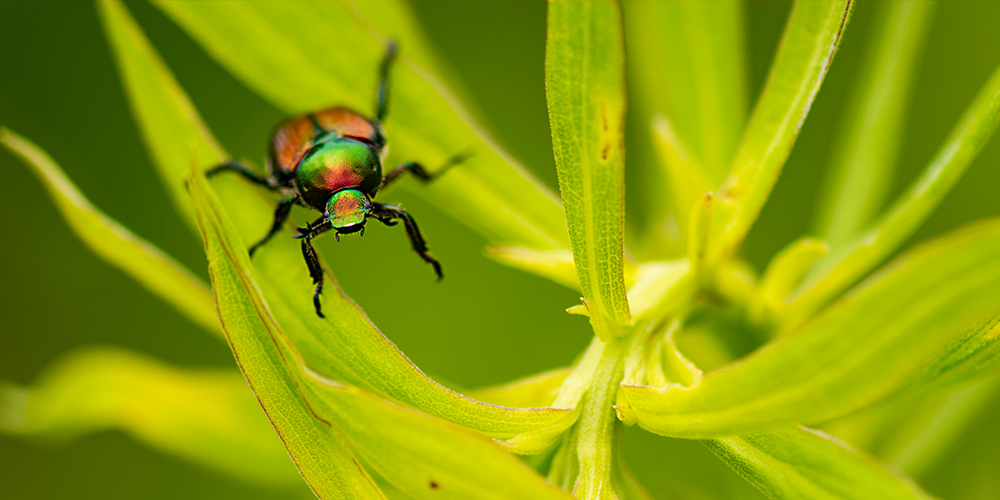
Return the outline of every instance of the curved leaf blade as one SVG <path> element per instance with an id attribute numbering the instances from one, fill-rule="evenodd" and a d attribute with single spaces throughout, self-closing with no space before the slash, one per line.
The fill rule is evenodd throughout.
<path id="1" fill-rule="evenodd" d="M 618 325 L 629 325 L 631 321 L 624 280 L 624 157 L 623 128 L 625 108 L 624 91 L 624 47 L 619 6 L 609 1 L 581 2 L 553 2 L 549 3 L 546 51 L 546 89 L 555 158 L 577 274 L 595 332 L 603 339 L 623 333 Z"/>
<path id="2" fill-rule="evenodd" d="M 819 431 L 802 427 L 791 427 L 767 433 L 717 439 L 704 442 L 711 450 L 738 473 L 771 499 L 792 500 L 900 499 L 926 499 L 931 498 L 910 480 L 898 476 L 834 438 Z"/>
<path id="3" fill-rule="evenodd" d="M 503 406 L 520 407 L 538 407 L 551 406 L 558 395 L 563 382 L 573 370 L 572 368 L 563 368 L 548 371 L 499 385 L 481 388 L 470 392 L 470 396 L 482 401 Z"/>
<path id="4" fill-rule="evenodd" d="M 259 315 L 270 315 L 249 269 L 249 257 L 231 222 L 217 208 L 220 204 L 211 191 L 204 176 L 199 174 L 191 177 L 189 184 L 193 206 L 205 243 L 210 273 L 223 327 L 237 362 L 261 405 L 305 480 L 320 499 L 370 499 L 385 498 L 353 457 L 342 435 L 327 421 L 320 419 L 301 393 L 297 382 L 287 370 L 289 351 L 275 338 L 273 321 L 263 324 Z"/>
<path id="5" fill-rule="evenodd" d="M 699 438 L 764 431 L 784 423 L 819 423 L 872 404 L 899 389 L 920 372 L 958 333 L 996 310 L 1000 288 L 1000 219 L 972 226 L 919 247 L 904 256 L 810 322 L 780 337 L 746 358 L 705 376 L 699 385 L 689 390 L 658 390 L 645 387 L 624 387 L 630 408 L 620 408 L 627 418 L 637 418 L 639 425 L 660 435 Z"/>
<path id="6" fill-rule="evenodd" d="M 1000 366 L 1000 313 L 994 315 L 966 329 L 936 353 L 932 361 L 913 377 L 907 385 L 900 389 L 898 397 L 924 394 L 938 390 L 953 389 L 971 381 L 995 373 Z"/>
<path id="7" fill-rule="evenodd" d="M 471 152 L 472 157 L 431 184 L 413 188 L 411 192 L 426 199 L 481 234 L 492 243 L 525 246 L 538 249 L 566 248 L 568 241 L 558 199 L 504 151 L 498 147 L 426 65 L 434 59 L 420 41 L 406 38 L 418 28 L 398 28 L 409 14 L 397 9 L 385 28 L 400 31 L 380 34 L 372 25 L 377 19 L 362 18 L 345 2 L 178 2 L 160 1 L 156 4 L 206 49 L 208 53 L 252 89 L 289 114 L 299 114 L 339 103 L 364 112 L 370 109 L 376 82 L 376 70 L 387 36 L 400 36 L 400 58 L 392 71 L 390 115 L 384 123 L 396 161 L 417 160 L 433 169 L 458 153 Z M 345 40 L 351 40 L 351 50 L 339 50 Z M 377 9 L 369 9 L 366 15 L 377 15 Z M 385 4 L 384 10 L 392 11 L 392 4 Z"/>
<path id="8" fill-rule="evenodd" d="M 504 452 L 489 440 L 466 429 L 387 402 L 360 390 L 344 386 L 312 374 L 309 387 L 313 397 L 338 423 L 365 461 L 392 484 L 415 499 L 436 499 L 440 498 L 514 500 L 529 498 L 542 500 L 551 499 L 570 500 L 570 496 L 547 483 L 518 459 Z"/>
<path id="9" fill-rule="evenodd" d="M 793 8 L 763 91 L 755 107 L 742 139 L 732 167 L 717 194 L 710 261 L 714 261 L 732 251 L 744 238 L 766 201 L 789 154 L 834 56 L 853 7 L 851 0 L 820 2 L 798 0 Z"/>
<path id="10" fill-rule="evenodd" d="M 154 447 L 255 484 L 270 485 L 301 485 L 301 478 L 288 460 L 288 456 L 239 373 L 233 370 L 206 369 L 194 370 L 171 367 L 137 353 L 115 348 L 88 348 L 77 351 L 53 364 L 33 387 L 25 389 L 0 386 L 0 429 L 19 434 L 63 439 L 110 428 L 119 428 Z"/>
<path id="11" fill-rule="evenodd" d="M 383 400 L 372 394 L 327 378 L 310 368 L 279 326 L 255 277 L 243 245 L 203 176 L 196 172 L 191 182 L 191 191 L 210 261 L 210 270 L 219 300 L 220 315 L 234 351 L 247 377 L 269 415 L 277 415 L 276 428 L 295 432 L 303 428 L 326 432 L 326 440 L 318 442 L 306 441 L 304 434 L 289 434 L 285 441 L 304 474 L 308 471 L 314 478 L 324 471 L 327 475 L 318 483 L 329 487 L 332 479 L 349 480 L 362 491 L 341 493 L 345 496 L 380 494 L 357 463 L 346 451 L 341 440 L 349 440 L 358 454 L 393 485 L 415 498 L 518 499 L 522 498 L 567 499 L 567 495 L 550 486 L 522 463 L 496 446 L 491 440 L 466 428 Z M 323 456 L 332 456 L 337 467 L 330 471 Z M 349 475 L 350 464 L 358 468 Z"/>
<path id="12" fill-rule="evenodd" d="M 135 235 L 93 206 L 49 155 L 28 140 L 5 128 L 0 127 L 0 142 L 12 152 L 23 159 L 43 184 L 69 225 L 81 240 L 100 257 L 132 277 L 143 286 L 170 304 L 196 324 L 218 336 L 222 336 L 211 293 L 206 285 L 181 265 L 150 243 Z"/>
<path id="13" fill-rule="evenodd" d="M 890 185 L 905 123 L 904 114 L 916 64 L 935 4 L 928 1 L 895 1 L 886 4 L 883 24 L 864 65 L 864 73 L 850 102 L 847 120 L 834 151 L 835 159 L 826 184 L 832 188 L 822 190 L 816 224 L 818 235 L 833 247 L 843 244 L 868 224 L 881 208 Z"/>
<path id="14" fill-rule="evenodd" d="M 160 177 L 178 211 L 194 229 L 195 221 L 183 180 L 193 162 L 204 165 L 218 164 L 228 156 L 208 130 L 192 103 L 120 0 L 102 0 L 97 3 L 99 15 L 119 72 L 132 112 L 145 144 Z"/>
<path id="15" fill-rule="evenodd" d="M 789 305 L 785 320 L 790 324 L 804 319 L 878 265 L 902 245 L 928 216 L 961 177 L 995 130 L 1000 118 L 1000 67 L 998 67 L 970 105 L 937 154 L 922 174 L 868 231 L 856 237 L 819 263 L 807 276 L 795 295 L 789 298 Z"/>

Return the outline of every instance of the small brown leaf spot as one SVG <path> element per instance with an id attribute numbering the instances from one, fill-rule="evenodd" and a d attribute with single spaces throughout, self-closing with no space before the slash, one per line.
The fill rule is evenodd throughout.
<path id="1" fill-rule="evenodd" d="M 439 487 L 438 483 L 437 483 L 434 481 L 430 481 L 429 485 L 431 489 L 438 489 Z"/>

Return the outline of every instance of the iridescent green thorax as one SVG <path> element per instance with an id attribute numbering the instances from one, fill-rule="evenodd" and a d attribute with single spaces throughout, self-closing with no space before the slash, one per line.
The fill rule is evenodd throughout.
<path id="1" fill-rule="evenodd" d="M 365 222 L 365 218 L 371 209 L 371 203 L 367 195 L 357 189 L 346 189 L 333 194 L 326 205 L 326 217 L 334 228 L 340 230 L 348 229 L 340 232 L 349 232 L 354 227 Z"/>
<path id="2" fill-rule="evenodd" d="M 317 143 L 301 160 L 295 171 L 296 182 L 304 201 L 318 210 L 323 210 L 331 194 L 346 188 L 354 188 L 370 196 L 375 196 L 382 178 L 381 163 L 377 154 L 370 145 L 352 138 L 331 136 L 318 138 Z"/>

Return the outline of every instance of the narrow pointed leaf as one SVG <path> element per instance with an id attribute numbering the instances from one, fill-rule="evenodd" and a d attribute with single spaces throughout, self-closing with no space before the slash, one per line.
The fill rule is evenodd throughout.
<path id="1" fill-rule="evenodd" d="M 156 295 L 162 298 L 195 323 L 212 333 L 222 336 L 211 293 L 206 285 L 181 265 L 150 243 L 133 234 L 93 206 L 77 188 L 50 156 L 26 139 L 5 128 L 0 127 L 0 142 L 16 155 L 20 156 L 42 182 L 69 225 L 81 240 L 103 259 L 122 270 Z"/>
<path id="2" fill-rule="evenodd" d="M 906 1 L 896 0 L 885 5 L 885 14 L 874 45 L 866 54 L 864 73 L 851 99 L 842 134 L 833 150 L 835 156 L 827 183 L 830 188 L 823 190 L 817 221 L 818 235 L 834 247 L 841 245 L 862 230 L 879 212 L 891 183 L 905 123 L 905 111 L 916 63 L 935 4 L 928 1 Z"/>
<path id="3" fill-rule="evenodd" d="M 716 187 L 727 173 L 744 125 L 747 105 L 745 41 L 743 35 L 743 4 L 735 1 L 711 2 L 623 2 L 625 28 L 631 72 L 635 75 L 633 92 L 644 103 L 640 113 L 648 113 L 647 120 L 660 113 L 666 116 L 680 142 L 686 145 L 690 169 Z M 693 193 L 694 198 L 704 194 L 706 190 Z"/>
<path id="4" fill-rule="evenodd" d="M 305 359 L 286 337 L 255 278 L 243 245 L 201 173 L 191 179 L 191 191 L 210 262 L 210 271 L 219 299 L 220 316 L 241 367 L 265 408 L 281 432 L 283 420 L 288 419 L 287 430 L 313 430 L 328 437 L 321 441 L 308 441 L 303 434 L 283 435 L 301 470 L 349 478 L 361 487 L 360 479 L 371 481 L 343 445 L 344 438 L 353 445 L 351 449 L 392 484 L 414 498 L 518 499 L 523 498 L 568 499 L 567 495 L 553 488 L 517 459 L 501 450 L 490 439 L 468 429 L 381 399 L 375 395 L 330 379 L 311 369 Z M 345 497 L 377 491 L 371 483 L 357 492 L 343 492 Z M 343 468 L 349 464 L 357 468 L 352 476 Z M 335 468 L 326 463 L 325 456 L 334 459 Z"/>
<path id="5" fill-rule="evenodd" d="M 910 251 L 810 322 L 784 334 L 746 358 L 705 376 L 700 384 L 688 390 L 658 390 L 646 387 L 624 387 L 630 408 L 619 409 L 629 418 L 636 418 L 640 426 L 658 434 L 680 437 L 707 437 L 763 431 L 783 423 L 819 423 L 872 404 L 908 383 L 959 334 L 996 310 L 1000 292 L 1000 220 L 992 220 L 962 229 Z"/>
<path id="6" fill-rule="evenodd" d="M 681 142 L 669 120 L 663 115 L 657 115 L 652 119 L 653 145 L 669 182 L 670 196 L 674 215 L 670 216 L 676 220 L 683 241 L 689 233 L 689 218 L 685 215 L 690 213 L 696 202 L 714 189 L 718 182 L 709 180 L 707 173 L 701 171 L 692 161 L 687 147 Z M 658 194 L 662 197 L 662 192 Z"/>
<path id="7" fill-rule="evenodd" d="M 486 250 L 487 256 L 501 263 L 546 277 L 557 283 L 576 290 L 580 289 L 572 252 L 567 249 L 541 250 L 518 246 L 489 246 Z"/>
<path id="8" fill-rule="evenodd" d="M 828 248 L 824 242 L 807 237 L 803 237 L 788 246 L 780 252 L 772 259 L 761 278 L 749 308 L 751 317 L 759 321 L 764 319 L 775 310 L 783 307 L 785 298 L 794 288 L 813 264 L 820 258 L 827 254 Z"/>
<path id="9" fill-rule="evenodd" d="M 479 400 L 493 404 L 515 407 L 543 407 L 552 405 L 564 380 L 572 372 L 572 368 L 562 368 L 548 371 L 500 385 L 482 388 L 471 391 L 469 395 Z"/>
<path id="10" fill-rule="evenodd" d="M 400 56 L 391 73 L 389 117 L 384 121 L 394 164 L 415 159 L 432 170 L 456 154 L 467 152 L 473 156 L 430 185 L 410 185 L 413 191 L 483 235 L 490 243 L 519 245 L 542 249 L 565 247 L 569 244 L 557 197 L 493 142 L 427 65 L 435 58 L 422 52 L 428 50 L 421 41 L 406 38 L 416 27 L 399 28 L 403 22 L 413 23 L 406 12 L 396 9 L 385 27 L 375 26 L 379 20 L 361 16 L 346 2 L 179 2 L 161 1 L 156 4 L 195 39 L 208 53 L 256 92 L 289 114 L 298 114 L 341 103 L 366 114 L 372 110 L 378 67 L 388 37 L 399 37 Z M 377 16 L 379 10 L 393 11 L 391 3 L 379 9 L 361 9 L 366 15 Z"/>
<path id="11" fill-rule="evenodd" d="M 297 241 L 283 231 L 255 255 L 256 279 L 290 340 L 302 353 L 307 363 L 327 378 L 366 389 L 384 397 L 394 398 L 436 415 L 502 438 L 546 427 L 564 428 L 572 423 L 575 415 L 565 410 L 541 409 L 510 409 L 482 403 L 453 392 L 428 378 L 376 329 L 356 304 L 343 293 L 330 276 L 322 304 L 329 320 L 317 318 L 311 302 L 312 289 Z M 153 82 L 147 86 L 127 87 L 133 100 L 154 102 L 154 108 L 189 121 L 180 129 L 198 132 L 194 139 L 206 145 L 215 143 L 173 78 L 120 3 L 102 2 L 109 25 L 123 24 L 133 27 L 130 38 L 111 38 L 117 44 L 145 47 L 144 51 L 119 59 L 122 75 L 136 73 Z M 274 198 L 234 176 L 220 176 L 211 182 L 234 215 L 234 223 L 243 238 L 259 238 L 271 216 Z M 181 176 L 180 172 L 190 172 L 194 158 L 156 163 L 166 177 Z M 191 135 L 163 133 L 155 137 L 161 148 L 185 148 Z M 136 120 L 146 127 L 154 127 L 158 115 L 136 112 Z M 118 47 L 125 54 L 132 54 L 127 47 Z"/>
<path id="12" fill-rule="evenodd" d="M 630 324 L 631 320 L 625 289 L 623 263 L 624 203 L 624 164 L 623 123 L 625 110 L 624 89 L 624 48 L 619 4 L 608 1 L 582 2 L 556 2 L 549 3 L 546 55 L 546 89 L 555 158 L 577 274 L 595 332 L 603 339 L 621 333 L 618 325 Z"/>
<path id="13" fill-rule="evenodd" d="M 998 67 L 985 85 L 924 172 L 869 230 L 853 239 L 820 262 L 806 278 L 796 295 L 791 297 L 786 322 L 793 323 L 805 318 L 878 265 L 901 246 L 930 214 L 960 178 L 993 133 L 1000 118 L 1000 67 Z"/>
<path id="14" fill-rule="evenodd" d="M 713 229 L 712 261 L 729 252 L 742 241 L 767 199 L 788 156 L 833 59 L 853 6 L 852 0 L 822 1 L 798 1 L 793 8 L 763 91 L 752 113 L 730 172 L 717 193 L 716 217 Z"/>
<path id="15" fill-rule="evenodd" d="M 184 177 L 193 162 L 203 165 L 215 165 L 228 157 L 208 130 L 192 103 L 122 3 L 117 0 L 100 0 L 97 4 L 103 27 L 117 64 L 133 115 L 162 182 L 167 188 L 176 208 L 194 228 L 195 221 L 184 185 Z"/>
<path id="16" fill-rule="evenodd" d="M 948 454 L 967 431 L 974 420 L 979 419 L 995 396 L 1000 380 L 995 377 L 950 393 L 945 391 L 924 391 L 917 394 L 902 393 L 910 397 L 893 397 L 871 408 L 824 425 L 824 430 L 870 452 L 881 460 L 914 477 L 921 477 L 936 466 Z"/>
<path id="17" fill-rule="evenodd" d="M 963 331 L 935 354 L 933 360 L 921 369 L 898 393 L 897 397 L 921 395 L 942 389 L 954 389 L 973 380 L 995 373 L 1000 366 L 1000 314 L 995 314 Z"/>
<path id="18" fill-rule="evenodd" d="M 767 433 L 718 439 L 706 442 L 707 446 L 738 473 L 771 499 L 789 500 L 906 499 L 926 499 L 931 498 L 910 480 L 894 474 L 872 460 L 822 432 L 801 427 L 790 427 Z"/>
<path id="19" fill-rule="evenodd" d="M 231 222 L 217 210 L 219 202 L 210 191 L 204 176 L 196 174 L 189 183 L 193 206 L 205 242 L 210 272 L 223 327 L 235 357 L 249 384 L 306 482 L 321 499 L 367 499 L 384 498 L 367 474 L 352 455 L 342 435 L 328 422 L 317 417 L 315 411 L 303 397 L 296 380 L 287 372 L 288 350 L 280 348 L 281 344 L 272 331 L 262 326 L 260 315 L 269 313 L 249 270 L 249 257 Z"/>
<path id="20" fill-rule="evenodd" d="M 28 435 L 63 439 L 106 429 L 120 429 L 154 447 L 256 484 L 275 485 L 301 485 L 301 479 L 241 375 L 236 370 L 196 370 L 171 367 L 139 354 L 115 348 L 91 348 L 75 352 L 52 365 L 36 384 L 26 389 L 10 387 L 0 389 L 0 430 Z"/>

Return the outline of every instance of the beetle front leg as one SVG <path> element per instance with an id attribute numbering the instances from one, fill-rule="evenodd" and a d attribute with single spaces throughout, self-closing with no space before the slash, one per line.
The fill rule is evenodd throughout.
<path id="1" fill-rule="evenodd" d="M 300 233 L 294 237 L 302 239 L 301 245 L 302 253 L 307 265 L 309 273 L 315 287 L 313 298 L 314 307 L 317 315 L 321 318 L 326 318 L 322 312 L 320 298 L 323 288 L 323 270 L 314 247 L 311 245 L 311 239 L 331 229 L 328 221 L 322 217 L 305 228 L 297 228 Z"/>
<path id="2" fill-rule="evenodd" d="M 373 203 L 371 215 L 384 224 L 388 226 L 396 225 L 397 220 L 402 220 L 412 247 L 414 251 L 418 253 L 422 259 L 431 264 L 439 281 L 444 277 L 440 263 L 428 253 L 428 249 L 425 241 L 413 217 L 400 207 L 378 203 Z"/>
<path id="3" fill-rule="evenodd" d="M 205 173 L 206 177 L 212 177 L 224 172 L 234 172 L 239 174 L 246 179 L 254 183 L 265 187 L 273 191 L 278 189 L 278 185 L 271 178 L 262 176 L 247 165 L 234 161 L 227 161 L 208 169 Z"/>
<path id="4" fill-rule="evenodd" d="M 315 286 L 313 301 L 316 313 L 321 318 L 325 318 L 321 310 L 320 296 L 323 288 L 323 271 L 318 259 L 316 252 L 309 238 L 303 238 L 301 244 L 302 252 L 308 268 L 310 276 Z"/>

